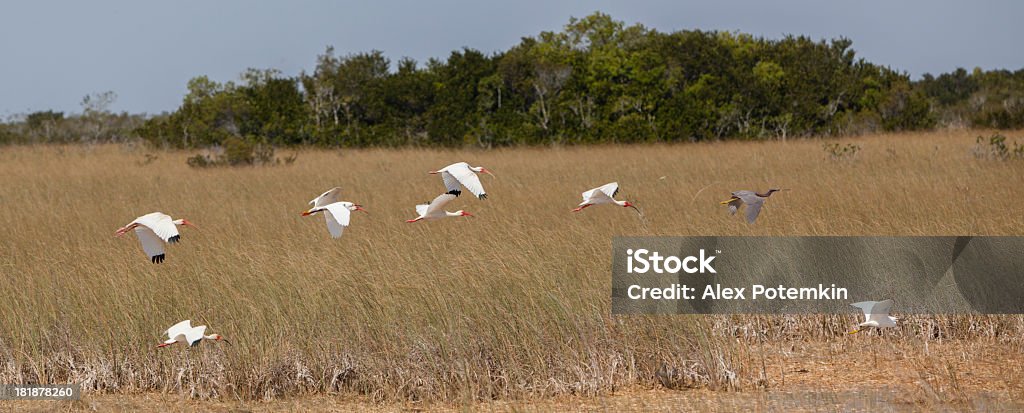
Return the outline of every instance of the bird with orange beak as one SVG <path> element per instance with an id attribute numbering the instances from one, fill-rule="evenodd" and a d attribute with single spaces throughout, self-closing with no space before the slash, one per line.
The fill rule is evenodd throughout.
<path id="1" fill-rule="evenodd" d="M 332 238 L 340 238 L 344 230 L 350 223 L 351 212 L 356 211 L 368 212 L 360 205 L 345 201 L 338 201 L 339 187 L 334 187 L 309 202 L 313 207 L 302 213 L 301 216 L 307 216 L 315 214 L 319 212 L 324 212 L 326 224 Z"/>
<path id="2" fill-rule="evenodd" d="M 190 347 L 196 346 L 204 339 L 215 341 L 222 341 L 228 344 L 232 344 L 228 340 L 217 334 L 204 335 L 206 329 L 206 325 L 192 327 L 190 320 L 184 320 L 169 328 L 165 333 L 169 339 L 157 346 L 159 348 L 166 347 L 180 342 L 186 344 Z"/>
<path id="3" fill-rule="evenodd" d="M 496 178 L 492 172 L 483 167 L 474 167 L 465 162 L 459 162 L 435 171 L 429 171 L 430 174 L 441 174 L 447 193 L 457 196 L 461 195 L 460 185 L 464 187 L 480 199 L 486 199 L 487 195 L 476 173 L 485 173 Z"/>
<path id="4" fill-rule="evenodd" d="M 461 210 L 450 212 L 444 210 L 444 205 L 456 199 L 457 195 L 450 193 L 446 193 L 438 196 L 430 202 L 416 205 L 415 210 L 420 215 L 416 218 L 407 220 L 406 223 L 412 223 L 424 220 L 432 220 L 449 217 L 462 217 L 460 216 L 472 217 L 473 215 L 468 212 Z"/>
<path id="5" fill-rule="evenodd" d="M 144 250 L 154 264 L 162 263 L 165 259 L 164 243 L 173 244 L 180 241 L 180 236 L 177 226 L 188 226 L 198 228 L 186 219 L 172 219 L 169 215 L 159 212 L 154 212 L 137 218 L 127 225 L 118 229 L 115 233 L 116 238 L 122 236 L 129 231 L 134 230 Z"/>

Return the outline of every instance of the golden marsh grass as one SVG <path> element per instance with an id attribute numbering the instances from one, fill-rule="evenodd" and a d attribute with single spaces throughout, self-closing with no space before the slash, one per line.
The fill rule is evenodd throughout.
<path id="1" fill-rule="evenodd" d="M 684 387 L 751 388 L 780 385 L 780 375 L 766 371 L 759 351 L 792 342 L 853 343 L 842 337 L 856 315 L 848 316 L 620 317 L 610 315 L 611 238 L 620 235 L 1024 235 L 1024 205 L 1020 201 L 1024 162 L 975 159 L 971 153 L 976 130 L 845 138 L 863 148 L 854 159 L 831 160 L 818 140 L 779 142 L 470 150 L 302 150 L 293 166 L 193 169 L 185 164 L 189 152 L 155 152 L 128 146 L 0 147 L 0 281 L 0 383 L 84 383 L 88 390 L 113 393 L 174 392 L 190 397 L 251 400 L 310 394 L 355 394 L 373 401 L 462 401 L 602 394 L 633 386 L 655 386 L 657 369 L 664 363 L 675 367 L 672 382 Z M 937 339 L 1008 345 L 1020 356 L 1024 321 L 1020 316 L 911 317 L 890 339 L 927 361 L 925 343 Z M 477 217 L 408 224 L 415 205 L 444 191 L 440 179 L 425 172 L 462 160 L 492 169 L 498 178 L 481 177 L 490 198 L 482 202 L 464 194 L 447 209 L 465 209 Z M 190 219 L 200 229 L 184 228 L 181 243 L 168 247 L 166 263 L 151 265 L 132 234 L 114 239 L 113 230 L 152 210 Z M 331 241 L 321 217 L 300 217 L 307 201 L 333 185 L 343 187 L 342 199 L 363 204 L 370 214 L 355 213 L 342 239 Z M 771 186 L 793 189 L 771 197 L 755 226 L 729 216 L 718 202 L 737 189 L 764 190 Z M 186 318 L 232 340 L 233 346 L 207 342 L 194 349 L 156 348 L 166 327 Z M 637 202 L 645 219 L 626 209 L 600 205 L 572 215 L 581 191 L 612 181 L 621 183 L 620 197 Z M 943 361 L 922 362 L 921 372 Z"/>

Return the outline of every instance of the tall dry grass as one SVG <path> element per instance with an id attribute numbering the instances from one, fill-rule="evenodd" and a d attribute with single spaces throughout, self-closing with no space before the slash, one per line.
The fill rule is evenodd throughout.
<path id="1" fill-rule="evenodd" d="M 762 374 L 761 364 L 740 362 L 743 355 L 778 340 L 829 339 L 849 329 L 855 315 L 782 317 L 610 316 L 610 243 L 614 235 L 1024 235 L 1024 205 L 1020 201 L 1024 162 L 979 161 L 970 155 L 976 131 L 867 137 L 848 140 L 864 148 L 853 160 L 830 160 L 819 141 L 511 149 L 488 151 L 388 150 L 302 151 L 293 166 L 197 170 L 185 166 L 186 152 L 153 152 L 125 146 L 0 148 L 0 283 L 0 383 L 84 383 L 87 389 L 114 392 L 169 391 L 201 398 L 266 398 L 309 393 L 360 393 L 377 400 L 468 400 L 600 393 L 631 385 L 655 383 L 658 367 L 670 366 L 673 383 L 720 388 L 754 385 Z M 462 159 L 495 171 L 499 179 L 482 178 L 490 198 L 483 202 L 464 195 L 449 207 L 471 211 L 477 217 L 412 224 L 413 206 L 442 192 L 440 179 L 425 172 Z M 1024 331 L 1024 320 L 1015 316 L 913 318 L 897 333 L 909 340 L 949 337 L 973 340 L 1002 340 Z M 184 228 L 181 243 L 169 247 L 165 264 L 151 265 L 133 236 L 112 238 L 113 230 L 152 210 L 194 221 L 201 229 Z M 343 199 L 363 204 L 371 213 L 356 214 L 342 240 L 330 240 L 321 217 L 300 218 L 308 200 L 331 186 L 343 187 Z M 727 215 L 718 202 L 735 189 L 766 189 L 771 185 L 794 189 L 772 197 L 756 226 Z M 233 346 L 207 342 L 196 348 L 156 348 L 164 328 L 187 318 L 233 340 Z M 582 191 L 615 180 L 621 184 L 621 197 L 635 201 L 644 210 L 644 221 L 628 210 L 604 206 L 571 215 Z"/>

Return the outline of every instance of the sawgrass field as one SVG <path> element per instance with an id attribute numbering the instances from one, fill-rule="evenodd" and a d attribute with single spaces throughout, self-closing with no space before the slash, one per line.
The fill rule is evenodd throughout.
<path id="1" fill-rule="evenodd" d="M 861 315 L 851 306 L 849 315 L 757 316 L 614 316 L 610 314 L 611 242 L 618 235 L 1024 235 L 1024 161 L 979 158 L 974 138 L 988 131 L 956 130 L 823 140 L 461 150 L 391 149 L 298 150 L 295 163 L 279 166 L 191 168 L 185 160 L 195 152 L 155 150 L 136 145 L 0 147 L 0 383 L 83 383 L 85 401 L 72 403 L 19 402 L 18 406 L 139 408 L 159 406 L 230 408 L 237 405 L 304 409 L 301 400 L 321 400 L 337 408 L 454 408 L 484 404 L 496 410 L 590 408 L 680 408 L 683 400 L 708 400 L 698 407 L 726 406 L 923 407 L 1007 408 L 1024 398 L 1024 316 L 940 316 L 901 314 L 900 327 L 881 334 L 846 335 Z M 446 208 L 467 210 L 475 216 L 409 224 L 415 206 L 445 191 L 440 178 L 426 172 L 461 160 L 490 169 L 498 177 L 480 176 L 489 198 L 481 201 L 466 193 Z M 181 242 L 169 246 L 164 264 L 150 264 L 133 233 L 115 239 L 114 230 L 153 210 L 188 219 L 200 228 L 182 228 Z M 332 241 L 320 216 L 300 217 L 310 199 L 335 185 L 343 188 L 341 199 L 363 205 L 342 238 Z M 771 186 L 792 189 L 770 197 L 755 226 L 727 213 L 719 202 L 738 189 L 765 190 Z M 232 341 L 157 349 L 165 329 L 186 318 Z M 582 191 L 613 181 L 620 182 L 619 198 L 636 202 L 642 213 L 603 204 L 572 214 Z M 859 147 L 844 153 L 824 148 L 834 143 Z M 1006 136 L 1024 142 L 1020 131 Z"/>

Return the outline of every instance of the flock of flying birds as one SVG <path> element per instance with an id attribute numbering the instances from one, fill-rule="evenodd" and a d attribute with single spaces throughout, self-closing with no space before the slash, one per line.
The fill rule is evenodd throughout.
<path id="1" fill-rule="evenodd" d="M 481 200 L 486 199 L 487 195 L 477 174 L 484 173 L 495 176 L 484 167 L 474 167 L 465 162 L 459 162 L 429 173 L 440 175 L 447 191 L 434 198 L 431 202 L 414 206 L 418 217 L 405 221 L 411 223 L 450 217 L 473 216 L 468 212 L 461 210 L 450 212 L 444 209 L 445 205 L 460 196 L 464 188 Z M 164 243 L 173 244 L 181 240 L 177 226 L 196 226 L 186 219 L 175 219 L 161 212 L 154 212 L 139 217 L 115 232 L 115 236 L 121 236 L 134 229 L 144 251 L 153 263 L 158 264 L 165 260 Z M 310 201 L 311 207 L 300 215 L 305 216 L 323 213 L 329 233 L 334 238 L 340 238 L 350 222 L 352 212 L 365 210 L 361 205 L 351 202 L 338 200 L 340 188 L 336 186 Z M 746 221 L 751 224 L 755 222 L 765 201 L 774 193 L 783 190 L 774 188 L 763 193 L 747 190 L 733 191 L 730 198 L 721 202 L 733 216 L 743 205 Z M 207 326 L 192 327 L 190 320 L 185 320 L 169 328 L 166 332 L 169 339 L 157 347 L 164 347 L 179 342 L 194 346 L 204 339 L 228 342 L 218 334 L 204 335 Z M 628 201 L 614 199 L 620 189 L 616 181 L 582 192 L 583 201 L 571 212 L 578 212 L 593 205 L 608 204 L 631 208 L 640 212 L 634 204 Z M 859 325 L 870 327 L 895 327 L 895 318 L 887 316 L 892 300 L 880 302 L 864 302 L 852 304 L 865 312 L 866 322 Z"/>

